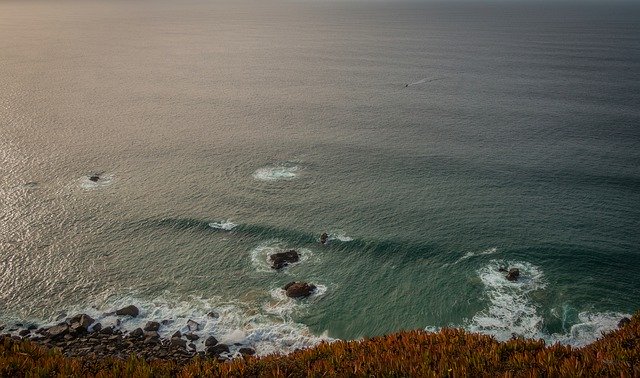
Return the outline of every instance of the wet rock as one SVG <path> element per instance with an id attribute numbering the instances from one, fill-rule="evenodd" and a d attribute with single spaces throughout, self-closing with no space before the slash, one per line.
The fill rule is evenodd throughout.
<path id="1" fill-rule="evenodd" d="M 160 327 L 160 323 L 154 321 L 151 321 L 147 322 L 144 328 L 144 331 L 158 331 Z"/>
<path id="2" fill-rule="evenodd" d="M 164 319 L 166 320 L 162 320 L 161 324 L 167 326 L 165 325 L 169 325 L 173 323 L 173 320 L 168 320 Z"/>
<path id="3" fill-rule="evenodd" d="M 628 317 L 624 317 L 619 321 L 618 326 L 618 328 L 622 328 L 627 325 L 631 323 L 631 321 Z"/>
<path id="4" fill-rule="evenodd" d="M 206 352 L 208 355 L 215 356 L 219 355 L 222 353 L 229 353 L 229 347 L 225 344 L 217 344 L 217 345 L 209 347 L 207 347 Z"/>
<path id="5" fill-rule="evenodd" d="M 286 252 L 277 253 L 269 256 L 269 258 L 272 264 L 271 268 L 276 270 L 281 269 L 287 266 L 292 263 L 299 261 L 299 254 L 294 250 L 290 250 Z"/>
<path id="6" fill-rule="evenodd" d="M 205 344 L 206 347 L 214 346 L 214 345 L 218 344 L 218 340 L 215 337 L 211 336 L 206 339 L 204 344 Z"/>
<path id="7" fill-rule="evenodd" d="M 99 181 L 100 177 L 98 174 L 92 174 L 89 178 L 90 181 L 95 182 Z"/>
<path id="8" fill-rule="evenodd" d="M 246 347 L 244 347 L 239 349 L 239 353 L 243 355 L 253 355 L 256 353 L 254 349 Z"/>
<path id="9" fill-rule="evenodd" d="M 98 323 L 94 324 L 92 328 L 93 332 L 100 332 L 102 329 L 102 325 L 101 323 Z"/>
<path id="10" fill-rule="evenodd" d="M 517 281 L 519 277 L 520 273 L 518 268 L 511 268 L 508 273 L 506 277 L 507 280 L 512 281 Z"/>
<path id="11" fill-rule="evenodd" d="M 143 336 L 144 335 L 144 331 L 140 328 L 136 328 L 136 329 L 131 332 L 130 332 L 129 336 L 131 337 L 138 338 Z"/>
<path id="12" fill-rule="evenodd" d="M 72 317 L 69 321 L 69 323 L 72 328 L 86 332 L 90 325 L 94 323 L 95 320 L 93 318 L 86 314 L 79 314 Z"/>
<path id="13" fill-rule="evenodd" d="M 196 331 L 200 329 L 200 324 L 190 319 L 189 319 L 187 323 L 187 325 L 190 331 Z"/>
<path id="14" fill-rule="evenodd" d="M 158 339 L 160 337 L 158 332 L 156 331 L 145 331 L 144 334 L 145 338 L 151 338 Z"/>
<path id="15" fill-rule="evenodd" d="M 301 298 L 306 297 L 312 294 L 316 289 L 316 285 L 310 284 L 303 282 L 290 282 L 282 288 L 286 291 L 286 296 L 293 298 Z"/>
<path id="16" fill-rule="evenodd" d="M 19 332 L 19 336 L 24 337 L 30 335 L 31 332 L 32 331 L 24 329 L 26 330 L 22 330 Z"/>
<path id="17" fill-rule="evenodd" d="M 182 335 L 180 331 L 177 331 L 170 337 L 175 338 L 180 338 Z"/>
<path id="18" fill-rule="evenodd" d="M 139 314 L 139 309 L 134 305 L 130 305 L 116 311 L 116 315 L 121 316 L 128 316 L 137 317 Z"/>
<path id="19" fill-rule="evenodd" d="M 56 339 L 61 338 L 69 332 L 69 328 L 68 325 L 64 324 L 63 325 L 59 325 L 51 327 L 47 329 L 47 333 L 48 337 L 52 339 Z"/>
<path id="20" fill-rule="evenodd" d="M 109 326 L 108 327 L 102 328 L 100 331 L 100 333 L 107 335 L 112 335 L 113 333 L 113 327 Z"/>
<path id="21" fill-rule="evenodd" d="M 172 347 L 179 348 L 186 348 L 187 342 L 186 340 L 179 338 L 174 337 L 174 338 L 171 339 L 170 344 Z"/>
<path id="22" fill-rule="evenodd" d="M 31 331 L 31 330 L 35 330 L 39 327 L 38 326 L 34 324 L 31 324 L 26 328 Z"/>
<path id="23" fill-rule="evenodd" d="M 192 333 L 187 333 L 185 336 L 188 340 L 193 341 L 200 339 L 198 338 L 200 337 L 196 334 Z"/>

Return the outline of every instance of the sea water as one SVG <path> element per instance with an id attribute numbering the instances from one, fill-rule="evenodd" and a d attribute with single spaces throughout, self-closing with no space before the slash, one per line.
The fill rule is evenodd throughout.
<path id="1" fill-rule="evenodd" d="M 634 2 L 595 2 L 261 1 L 13 1 L 0 1 L 0 321 L 9 331 L 21 328 L 15 323 L 45 325 L 82 311 L 106 325 L 119 323 L 109 311 L 133 303 L 141 309 L 141 316 L 118 325 L 128 331 L 150 320 L 167 320 L 159 332 L 165 336 L 186 328 L 189 319 L 200 323 L 202 336 L 213 335 L 222 342 L 254 347 L 260 354 L 283 353 L 330 339 L 354 339 L 402 330 L 460 327 L 506 339 L 515 335 L 577 345 L 590 343 L 640 306 L 640 24 L 640 7 Z M 314 283 L 319 291 L 305 300 L 288 299 L 281 288 L 291 280 Z M 301 252 L 301 261 L 277 272 L 269 268 L 269 255 L 291 248 Z M 517 282 L 506 281 L 500 267 L 518 267 L 522 275 Z M 330 235 L 327 246 L 318 242 L 323 231 Z"/>

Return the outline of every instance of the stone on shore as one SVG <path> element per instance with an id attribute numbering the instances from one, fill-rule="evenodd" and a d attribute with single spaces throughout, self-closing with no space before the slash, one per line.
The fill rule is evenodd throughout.
<path id="1" fill-rule="evenodd" d="M 204 344 L 205 344 L 206 347 L 214 346 L 214 345 L 218 344 L 218 340 L 215 337 L 211 336 L 206 339 Z"/>
<path id="2" fill-rule="evenodd" d="M 190 319 L 189 319 L 187 323 L 187 325 L 190 331 L 196 331 L 200 329 L 200 324 Z"/>
<path id="3" fill-rule="evenodd" d="M 286 252 L 277 253 L 269 256 L 269 258 L 272 263 L 271 268 L 278 270 L 283 268 L 287 266 L 292 263 L 299 261 L 299 254 L 294 250 L 290 250 Z"/>
<path id="4" fill-rule="evenodd" d="M 139 309 L 134 305 L 130 305 L 116 311 L 116 315 L 121 316 L 128 316 L 137 317 L 139 314 Z"/>
<path id="5" fill-rule="evenodd" d="M 304 282 L 291 282 L 286 285 L 282 288 L 286 291 L 286 296 L 293 298 L 301 298 L 306 297 L 312 294 L 316 289 L 315 285 Z"/>
<path id="6" fill-rule="evenodd" d="M 145 331 L 158 331 L 160 327 L 160 323 L 153 321 L 148 321 L 143 329 Z"/>
<path id="7" fill-rule="evenodd" d="M 66 324 L 62 324 L 54 326 L 53 326 L 48 329 L 47 330 L 47 336 L 52 339 L 56 339 L 61 338 L 66 334 L 69 332 L 69 326 Z"/>

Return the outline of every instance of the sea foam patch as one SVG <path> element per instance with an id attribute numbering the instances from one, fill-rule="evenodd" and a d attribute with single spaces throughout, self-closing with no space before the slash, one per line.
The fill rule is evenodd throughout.
<path id="1" fill-rule="evenodd" d="M 260 168 L 255 171 L 252 175 L 254 179 L 261 181 L 268 181 L 289 180 L 293 179 L 297 177 L 299 173 L 299 166 L 289 166 L 283 165 L 281 166 L 269 166 Z"/>
<path id="2" fill-rule="evenodd" d="M 211 222 L 208 224 L 211 228 L 229 231 L 233 230 L 238 225 L 228 220 L 223 220 L 225 221 L 215 222 Z"/>
<path id="3" fill-rule="evenodd" d="M 540 337 L 543 322 L 543 318 L 538 313 L 536 304 L 530 298 L 530 292 L 544 289 L 546 285 L 543 272 L 536 266 L 527 262 L 493 260 L 478 271 L 478 275 L 484 285 L 486 298 L 489 302 L 489 306 L 485 309 L 474 315 L 468 327 L 472 331 L 490 334 L 501 340 L 505 340 L 515 335 L 531 338 Z M 518 268 L 521 276 L 515 281 L 510 281 L 505 278 L 505 273 L 500 271 L 500 267 Z"/>

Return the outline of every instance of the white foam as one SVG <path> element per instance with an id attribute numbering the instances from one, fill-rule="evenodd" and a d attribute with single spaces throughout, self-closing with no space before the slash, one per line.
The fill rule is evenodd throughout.
<path id="1" fill-rule="evenodd" d="M 277 240 L 271 240 L 263 243 L 251 250 L 250 254 L 253 266 L 260 272 L 272 272 L 276 274 L 277 270 L 271 268 L 270 256 L 276 253 L 287 251 L 294 248 L 287 247 L 284 243 Z M 291 264 L 284 268 L 285 272 L 289 268 L 307 261 L 313 256 L 313 252 L 311 250 L 304 248 L 299 249 L 295 249 L 298 253 L 299 257 L 299 261 Z"/>
<path id="2" fill-rule="evenodd" d="M 428 82 L 431 82 L 444 79 L 445 78 L 439 77 L 441 78 L 434 78 L 428 79 L 430 78 L 424 78 L 420 80 L 407 84 L 407 87 L 410 86 L 421 84 Z"/>
<path id="3" fill-rule="evenodd" d="M 542 271 L 534 265 L 526 262 L 504 261 L 494 260 L 477 272 L 485 288 L 485 295 L 489 302 L 489 307 L 474 315 L 468 327 L 471 331 L 490 334 L 501 340 L 506 340 L 514 334 L 530 338 L 539 338 L 544 319 L 537 313 L 537 306 L 531 301 L 529 294 L 534 291 L 544 289 L 546 285 Z M 510 281 L 505 278 L 505 273 L 498 270 L 502 265 L 511 268 L 519 268 L 520 276 L 517 281 Z"/>
<path id="4" fill-rule="evenodd" d="M 210 222 L 208 225 L 213 228 L 215 229 L 219 229 L 227 231 L 229 231 L 238 226 L 234 223 L 229 220 L 225 220 L 227 221 L 214 222 Z"/>
<path id="5" fill-rule="evenodd" d="M 570 331 L 565 334 L 554 334 L 549 337 L 551 342 L 559 342 L 563 344 L 568 344 L 580 347 L 593 342 L 602 337 L 602 334 L 616 329 L 619 321 L 624 317 L 629 317 L 632 315 L 614 312 L 594 313 L 586 312 L 582 312 L 578 314 L 579 323 L 572 325 Z"/>
<path id="6" fill-rule="evenodd" d="M 79 185 L 82 189 L 89 190 L 93 190 L 100 189 L 107 186 L 111 185 L 114 179 L 113 175 L 109 174 L 100 174 L 98 181 L 94 181 L 90 180 L 91 175 L 84 176 L 79 179 Z"/>
<path id="7" fill-rule="evenodd" d="M 454 264 L 456 264 L 464 260 L 466 260 L 474 257 L 486 255 L 491 255 L 497 253 L 498 249 L 495 247 L 494 247 L 478 252 L 468 252 L 453 263 Z"/>
<path id="8" fill-rule="evenodd" d="M 343 242 L 348 242 L 353 240 L 353 238 L 346 235 L 344 231 L 338 230 L 337 231 L 333 231 L 329 233 L 329 237 L 328 239 L 329 241 L 333 240 L 337 240 Z"/>
<path id="9" fill-rule="evenodd" d="M 298 166 L 271 166 L 257 169 L 253 174 L 254 179 L 262 181 L 267 181 L 288 180 L 296 178 L 299 170 Z"/>

